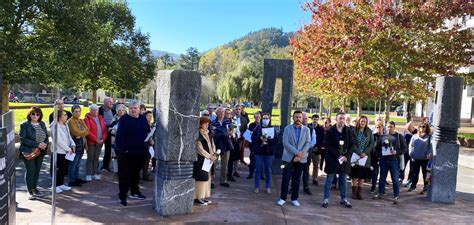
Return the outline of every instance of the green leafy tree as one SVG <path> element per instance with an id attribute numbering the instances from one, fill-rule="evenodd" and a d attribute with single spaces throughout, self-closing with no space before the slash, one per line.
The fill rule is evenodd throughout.
<path id="1" fill-rule="evenodd" d="M 197 49 L 197 48 L 192 47 L 187 49 L 186 54 L 181 54 L 179 62 L 179 64 L 181 67 L 181 68 L 185 70 L 198 71 L 199 67 L 200 54 L 199 53 Z"/>

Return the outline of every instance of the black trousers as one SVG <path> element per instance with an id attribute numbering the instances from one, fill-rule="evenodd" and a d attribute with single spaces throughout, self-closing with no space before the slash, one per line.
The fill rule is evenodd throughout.
<path id="1" fill-rule="evenodd" d="M 118 165 L 119 187 L 119 199 L 126 199 L 129 189 L 131 194 L 140 194 L 139 187 L 140 171 L 143 167 L 145 161 L 146 155 L 138 155 L 118 154 Z"/>
<path id="2" fill-rule="evenodd" d="M 102 165 L 101 169 L 110 169 L 111 152 L 111 135 L 109 132 L 106 139 L 104 142 L 105 149 L 104 154 Z"/>
<path id="3" fill-rule="evenodd" d="M 302 175 L 303 187 L 305 189 L 309 189 L 309 170 L 311 162 L 312 156 L 313 153 L 309 153 L 307 159 L 307 163 L 305 163 L 305 165 L 303 169 L 303 177 Z"/>
<path id="4" fill-rule="evenodd" d="M 280 198 L 286 201 L 290 182 L 291 179 L 291 200 L 297 200 L 299 195 L 299 191 L 300 181 L 303 169 L 306 163 L 292 162 L 287 164 L 287 165 L 283 170 Z"/>
<path id="5" fill-rule="evenodd" d="M 412 179 L 412 183 L 411 187 L 415 189 L 418 182 L 420 169 L 421 168 L 423 176 L 424 184 L 425 187 L 427 184 L 426 175 L 427 177 L 427 165 L 429 160 L 414 160 L 413 165 L 413 173 L 411 177 Z"/>
<path id="6" fill-rule="evenodd" d="M 64 184 L 64 178 L 68 173 L 68 171 L 69 161 L 65 159 L 66 154 L 57 154 L 57 159 L 56 163 L 57 167 L 56 179 L 56 186 L 60 186 Z M 52 174 L 52 166 L 50 168 L 51 176 Z M 51 164 L 52 164 L 53 158 L 52 156 L 51 159 Z"/>

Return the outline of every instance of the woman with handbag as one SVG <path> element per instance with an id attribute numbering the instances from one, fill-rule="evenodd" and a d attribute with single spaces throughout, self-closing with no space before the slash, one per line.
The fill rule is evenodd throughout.
<path id="1" fill-rule="evenodd" d="M 199 137 L 196 142 L 197 160 L 194 165 L 194 177 L 196 181 L 195 184 L 195 192 L 194 203 L 201 205 L 207 205 L 212 203 L 211 201 L 204 199 L 210 197 L 211 193 L 211 177 L 209 172 L 202 170 L 202 166 L 205 159 L 211 160 L 213 163 L 217 158 L 215 155 L 216 151 L 214 143 L 211 136 L 210 137 L 208 129 L 209 123 L 209 119 L 204 117 L 200 117 Z"/>
<path id="2" fill-rule="evenodd" d="M 27 186 L 27 196 L 29 200 L 34 200 L 43 195 L 38 191 L 37 186 L 38 180 L 43 160 L 48 144 L 48 137 L 46 125 L 42 120 L 43 116 L 42 110 L 38 107 L 31 107 L 31 108 L 27 115 L 27 121 L 23 122 L 20 127 L 19 138 L 20 136 L 20 158 L 24 162 L 26 171 L 25 176 L 25 182 Z"/>
<path id="3" fill-rule="evenodd" d="M 427 123 L 422 123 L 418 128 L 418 133 L 413 136 L 409 145 L 409 154 L 413 162 L 413 174 L 411 175 L 412 179 L 412 183 L 408 191 L 412 191 L 416 189 L 416 186 L 418 181 L 420 169 L 421 168 L 423 176 L 424 182 L 424 187 L 421 194 L 425 193 L 427 189 L 427 182 L 426 178 L 427 174 L 427 168 L 428 162 L 431 157 L 432 153 L 430 127 Z"/>

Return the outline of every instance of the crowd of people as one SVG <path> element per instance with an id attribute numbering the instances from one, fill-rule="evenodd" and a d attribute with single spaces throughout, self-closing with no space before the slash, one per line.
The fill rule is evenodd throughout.
<path id="1" fill-rule="evenodd" d="M 412 123 L 408 123 L 403 133 L 396 132 L 394 121 L 384 123 L 380 116 L 377 116 L 373 127 L 369 126 L 368 116 L 354 118 L 342 112 L 338 113 L 334 125 L 329 117 L 325 118 L 323 126 L 319 122 L 319 115 L 315 114 L 311 116 L 311 123 L 308 123 L 308 117 L 305 112 L 297 111 L 293 113 L 293 124 L 283 128 L 283 134 L 280 136 L 271 124 L 271 115 L 267 113 L 255 112 L 254 121 L 250 123 L 242 105 L 237 105 L 231 110 L 210 104 L 201 114 L 200 139 L 197 143 L 198 156 L 216 162 L 220 162 L 220 186 L 230 187 L 229 181 L 236 181 L 234 177 L 240 176 L 237 163 L 247 164 L 243 159 L 243 147 L 248 146 L 250 150 L 249 173 L 247 179 L 254 179 L 254 193 L 260 193 L 260 180 L 265 180 L 265 193 L 271 193 L 272 166 L 279 136 L 283 145 L 282 164 L 283 173 L 280 196 L 276 204 L 283 207 L 289 194 L 293 205 L 297 207 L 301 206 L 299 199 L 300 183 L 303 182 L 303 192 L 308 195 L 312 195 L 309 185 L 311 176 L 313 185 L 318 185 L 319 170 L 326 172 L 322 207 L 328 208 L 331 190 L 340 189 L 340 205 L 352 209 L 352 205 L 347 195 L 347 180 L 350 180 L 352 192 L 350 198 L 357 200 L 364 200 L 364 183 L 371 183 L 370 193 L 373 199 L 381 199 L 385 195 L 388 173 L 390 172 L 393 188 L 393 204 L 399 204 L 400 187 L 403 183 L 410 191 L 416 190 L 420 168 L 423 172 L 424 186 L 420 194 L 425 194 L 428 185 L 427 170 L 432 154 L 430 125 L 424 120 L 416 130 Z M 195 203 L 201 205 L 209 205 L 210 189 L 215 186 L 211 179 L 216 175 L 212 169 L 206 178 L 205 195 L 202 188 L 196 187 Z M 405 168 L 410 163 L 410 170 L 405 184 Z M 196 168 L 201 168 L 199 163 Z"/>
<path id="2" fill-rule="evenodd" d="M 326 174 L 322 207 L 328 208 L 331 190 L 339 189 L 341 206 L 353 208 L 347 196 L 347 179 L 351 181 L 351 199 L 364 200 L 363 183 L 370 182 L 373 200 L 383 198 L 389 171 L 393 187 L 393 204 L 399 204 L 400 185 L 404 184 L 410 191 L 416 190 L 420 169 L 423 171 L 424 187 L 421 193 L 425 193 L 429 181 L 427 169 L 432 154 L 430 125 L 424 121 L 416 129 L 410 122 L 403 133 L 396 132 L 393 120 L 384 125 L 381 118 L 377 116 L 374 127 L 369 127 L 369 120 L 365 115 L 352 119 L 349 115 L 342 112 L 337 113 L 334 125 L 330 117 L 322 118 L 323 124 L 319 122 L 320 117 L 316 114 L 312 115 L 310 124 L 306 112 L 296 111 L 292 114 L 293 123 L 285 127 L 278 129 L 272 125 L 270 113 L 255 112 L 251 121 L 242 104 L 237 104 L 231 108 L 210 104 L 201 113 L 199 120 L 198 138 L 195 145 L 197 160 L 194 164 L 193 176 L 196 181 L 194 203 L 198 205 L 208 205 L 212 203 L 209 198 L 218 181 L 223 188 L 228 188 L 241 174 L 239 164 L 249 167 L 248 179 L 253 179 L 253 193 L 271 193 L 272 168 L 279 143 L 283 145 L 282 162 L 283 176 L 277 205 L 284 206 L 289 195 L 293 206 L 300 207 L 299 194 L 301 181 L 305 195 L 312 195 L 310 188 L 310 176 L 313 185 L 319 185 L 318 178 L 321 170 Z M 58 113 L 49 115 L 49 126 L 57 154 L 56 161 L 56 193 L 60 193 L 93 181 L 101 179 L 101 173 L 113 172 L 118 180 L 120 204 L 127 206 L 127 199 L 143 199 L 147 198 L 140 192 L 139 180 L 150 181 L 149 171 L 150 161 L 153 172 L 156 168 L 156 161 L 148 149 L 155 144 L 153 138 L 146 139 L 153 127 L 152 112 L 137 100 L 130 101 L 127 108 L 122 102 L 113 103 L 113 98 L 106 98 L 100 107 L 94 104 L 90 105 L 88 113 L 82 118 L 80 105 L 73 105 L 70 112 L 64 108 L 64 102 L 58 98 L 55 103 Z M 50 145 L 47 127 L 43 119 L 43 113 L 40 107 L 32 107 L 28 113 L 27 119 L 20 127 L 20 157 L 24 162 L 26 170 L 25 177 L 28 199 L 33 200 L 44 195 L 37 188 L 39 173 L 44 158 Z M 85 176 L 79 174 L 81 158 L 87 153 Z M 244 160 L 244 153 L 247 146 L 250 150 L 250 164 Z M 410 163 L 410 171 L 405 184 L 405 167 Z M 205 162 L 212 162 L 212 167 L 208 170 L 202 169 Z M 98 162 L 104 148 L 102 163 Z M 260 189 L 262 181 L 265 189 Z"/>

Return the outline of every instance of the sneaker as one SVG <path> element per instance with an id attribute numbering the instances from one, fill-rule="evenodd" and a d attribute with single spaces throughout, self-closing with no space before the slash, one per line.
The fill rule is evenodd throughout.
<path id="1" fill-rule="evenodd" d="M 202 201 L 208 204 L 208 205 L 213 203 L 212 202 L 211 200 L 201 199 L 201 201 Z"/>
<path id="2" fill-rule="evenodd" d="M 30 200 L 36 200 L 36 198 L 32 192 L 27 192 L 27 199 Z"/>
<path id="3" fill-rule="evenodd" d="M 231 186 L 227 183 L 221 183 L 220 185 L 224 187 L 229 187 Z"/>
<path id="4" fill-rule="evenodd" d="M 64 191 L 68 191 L 72 189 L 71 187 L 65 185 L 62 185 L 58 187 Z"/>
<path id="5" fill-rule="evenodd" d="M 346 199 L 342 200 L 340 202 L 341 205 L 347 208 L 352 208 L 352 206 L 350 202 Z"/>
<path id="6" fill-rule="evenodd" d="M 394 197 L 393 201 L 394 202 L 392 203 L 397 205 L 399 200 L 399 197 Z"/>
<path id="7" fill-rule="evenodd" d="M 270 188 L 266 188 L 266 192 L 267 194 L 271 194 L 271 189 Z"/>
<path id="8" fill-rule="evenodd" d="M 234 172 L 233 175 L 233 176 L 238 177 L 240 177 L 240 174 L 238 172 Z"/>
<path id="9" fill-rule="evenodd" d="M 329 204 L 328 201 L 324 201 L 322 204 L 323 209 L 324 208 L 328 208 Z"/>
<path id="10" fill-rule="evenodd" d="M 106 173 L 104 172 L 109 172 L 110 170 L 103 168 L 101 169 L 100 170 L 100 171 Z"/>
<path id="11" fill-rule="evenodd" d="M 91 175 L 87 175 L 86 178 L 86 182 L 88 182 L 92 181 L 92 176 Z"/>
<path id="12" fill-rule="evenodd" d="M 283 206 L 284 205 L 286 201 L 282 199 L 280 199 L 275 203 L 279 206 Z"/>
<path id="13" fill-rule="evenodd" d="M 97 174 L 95 176 L 94 174 L 94 179 L 97 180 L 101 180 L 101 175 Z"/>
<path id="14" fill-rule="evenodd" d="M 317 180 L 313 180 L 313 184 L 317 186 L 319 185 Z"/>
<path id="15" fill-rule="evenodd" d="M 136 194 L 132 194 L 130 195 L 130 199 L 133 199 L 142 200 L 146 199 L 146 196 L 145 196 L 140 193 Z"/>
<path id="16" fill-rule="evenodd" d="M 376 193 L 373 197 L 374 200 L 378 200 L 382 199 L 382 195 L 377 193 L 377 195 Z"/>
<path id="17" fill-rule="evenodd" d="M 245 178 L 247 179 L 253 179 L 253 177 L 254 176 L 250 175 Z"/>
<path id="18" fill-rule="evenodd" d="M 293 200 L 292 203 L 292 205 L 296 207 L 300 207 L 301 205 L 298 200 Z"/>
<path id="19" fill-rule="evenodd" d="M 255 194 L 258 194 L 259 192 L 259 188 L 255 188 L 254 191 Z"/>
<path id="20" fill-rule="evenodd" d="M 200 199 L 196 199 L 195 198 L 194 203 L 201 206 L 205 206 L 209 204 Z"/>
<path id="21" fill-rule="evenodd" d="M 370 190 L 370 193 L 373 193 L 371 194 L 375 193 L 375 186 L 372 186 Z"/>
<path id="22" fill-rule="evenodd" d="M 304 193 L 308 195 L 312 195 L 312 193 L 309 188 L 305 188 L 304 191 Z"/>
<path id="23" fill-rule="evenodd" d="M 410 181 L 408 181 L 408 182 L 404 184 L 404 187 L 408 188 L 411 187 L 412 182 Z"/>
<path id="24" fill-rule="evenodd" d="M 40 192 L 36 189 L 33 189 L 32 192 L 33 196 L 36 197 L 44 197 L 44 194 Z"/>
<path id="25" fill-rule="evenodd" d="M 61 193 L 64 191 L 58 186 L 55 188 L 56 192 L 57 193 Z"/>
<path id="26" fill-rule="evenodd" d="M 236 182 L 236 180 L 231 176 L 229 176 L 227 180 L 234 182 Z"/>
<path id="27" fill-rule="evenodd" d="M 128 203 L 127 203 L 126 199 L 120 199 L 119 202 L 122 206 L 127 206 Z"/>

